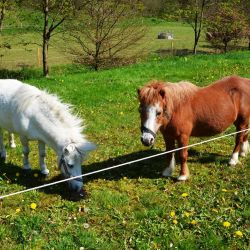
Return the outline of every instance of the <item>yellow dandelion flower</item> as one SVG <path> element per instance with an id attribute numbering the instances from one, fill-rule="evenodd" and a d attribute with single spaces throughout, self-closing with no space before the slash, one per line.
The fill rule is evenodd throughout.
<path id="1" fill-rule="evenodd" d="M 171 217 L 174 217 L 176 215 L 174 211 L 171 211 L 170 214 Z"/>
<path id="2" fill-rule="evenodd" d="M 223 188 L 221 191 L 223 192 L 227 192 L 228 190 Z"/>
<path id="3" fill-rule="evenodd" d="M 193 225 L 196 225 L 198 222 L 196 220 L 192 220 L 190 223 Z"/>
<path id="4" fill-rule="evenodd" d="M 223 226 L 226 227 L 230 227 L 231 223 L 227 221 L 225 221 L 224 223 L 223 221 Z"/>
<path id="5" fill-rule="evenodd" d="M 173 222 L 175 225 L 179 222 L 177 220 L 173 220 Z"/>
<path id="6" fill-rule="evenodd" d="M 120 111 L 120 115 L 123 115 L 125 113 L 121 112 Z"/>
<path id="7" fill-rule="evenodd" d="M 20 173 L 18 171 L 16 174 L 16 177 L 19 177 L 20 175 Z"/>
<path id="8" fill-rule="evenodd" d="M 31 203 L 30 208 L 34 210 L 36 209 L 37 205 L 36 203 Z"/>
<path id="9" fill-rule="evenodd" d="M 34 177 L 37 178 L 38 177 L 38 173 L 34 173 Z"/>
<path id="10" fill-rule="evenodd" d="M 234 235 L 238 237 L 242 237 L 243 235 L 244 234 L 240 231 L 239 230 L 235 231 Z"/>
<path id="11" fill-rule="evenodd" d="M 18 208 L 16 209 L 16 213 L 18 213 L 22 210 L 19 208 Z"/>
<path id="12" fill-rule="evenodd" d="M 188 212 L 184 212 L 184 215 L 187 217 L 191 216 L 190 215 L 190 213 Z"/>
<path id="13" fill-rule="evenodd" d="M 188 195 L 188 193 L 182 193 L 181 196 L 183 197 L 187 197 Z"/>

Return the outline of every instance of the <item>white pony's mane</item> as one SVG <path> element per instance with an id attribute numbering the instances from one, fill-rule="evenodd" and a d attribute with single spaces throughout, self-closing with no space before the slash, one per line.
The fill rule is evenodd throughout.
<path id="1" fill-rule="evenodd" d="M 79 139 L 83 139 L 83 135 L 81 133 L 83 129 L 83 121 L 78 117 L 72 114 L 72 106 L 68 104 L 62 103 L 59 98 L 55 95 L 50 94 L 46 91 L 42 91 L 35 87 L 27 84 L 23 84 L 19 89 L 17 93 L 14 98 L 17 105 L 18 112 L 23 112 L 27 111 L 32 104 L 38 104 L 38 109 L 47 119 L 48 123 L 50 122 L 57 126 L 63 127 L 65 129 L 70 133 L 71 137 L 77 137 L 79 141 Z"/>

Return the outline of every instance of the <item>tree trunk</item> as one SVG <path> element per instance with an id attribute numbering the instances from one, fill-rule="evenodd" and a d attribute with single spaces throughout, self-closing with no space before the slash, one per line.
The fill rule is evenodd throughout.
<path id="1" fill-rule="evenodd" d="M 199 36 L 198 38 L 196 34 L 195 36 L 195 40 L 193 50 L 193 54 L 195 54 L 196 56 L 197 51 L 197 47 L 199 39 Z"/>
<path id="2" fill-rule="evenodd" d="M 2 32 L 3 28 L 3 22 L 5 14 L 5 6 L 2 6 L 0 12 L 0 32 Z"/>
<path id="3" fill-rule="evenodd" d="M 194 41 L 193 54 L 196 54 L 196 49 L 198 41 L 197 37 L 198 33 L 198 13 L 197 11 L 195 15 L 194 26 Z"/>
<path id="4" fill-rule="evenodd" d="M 48 57 L 49 39 L 50 39 L 49 24 L 49 12 L 48 1 L 50 0 L 44 0 L 44 22 L 43 39 L 43 75 L 48 78 L 49 74 Z"/>
<path id="5" fill-rule="evenodd" d="M 224 42 L 224 53 L 227 53 L 228 43 L 226 42 Z"/>
<path id="6" fill-rule="evenodd" d="M 194 25 L 195 41 L 194 40 L 193 54 L 196 54 L 197 52 L 197 47 L 200 37 L 200 33 L 201 35 L 203 21 L 204 9 L 207 3 L 205 0 L 202 0 L 200 8 L 197 0 L 196 2 L 196 6 L 199 10 L 200 11 L 196 11 L 195 16 Z"/>
<path id="7" fill-rule="evenodd" d="M 48 53 L 49 41 L 48 39 L 43 39 L 43 75 L 46 77 L 50 76 L 49 75 L 48 57 Z"/>

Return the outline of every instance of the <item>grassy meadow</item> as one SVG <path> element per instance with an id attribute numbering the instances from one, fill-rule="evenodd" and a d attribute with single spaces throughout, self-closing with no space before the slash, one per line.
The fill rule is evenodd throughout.
<path id="1" fill-rule="evenodd" d="M 146 249 L 249 249 L 250 224 L 249 220 L 250 216 L 249 204 L 250 200 L 249 163 L 250 158 L 241 159 L 241 163 L 232 169 L 227 164 L 235 142 L 233 136 L 189 149 L 189 166 L 191 173 L 191 179 L 185 182 L 177 182 L 173 179 L 162 178 L 161 172 L 164 168 L 164 156 L 84 178 L 84 183 L 87 195 L 81 201 L 71 201 L 67 189 L 67 184 L 62 184 L 0 200 L 0 249 L 108 249 Z M 188 80 L 202 87 L 227 75 L 237 74 L 246 77 L 250 77 L 250 52 L 233 52 L 225 55 L 204 55 L 167 58 L 163 59 L 157 56 L 147 61 L 134 65 L 97 72 L 81 69 L 71 66 L 54 67 L 50 79 L 38 77 L 36 72 L 28 78 L 21 73 L 17 76 L 38 87 L 57 94 L 65 102 L 73 104 L 78 115 L 84 118 L 86 126 L 85 133 L 90 140 L 97 144 L 97 149 L 90 154 L 83 167 L 84 173 L 158 153 L 164 151 L 163 139 L 158 135 L 156 145 L 150 149 L 143 147 L 140 142 L 140 125 L 136 89 L 152 79 L 158 79 L 175 82 L 182 80 Z M 39 175 L 37 147 L 36 143 L 31 143 L 31 162 L 34 170 L 26 177 L 22 172 L 22 149 L 17 138 L 17 148 L 13 150 L 7 148 L 8 158 L 5 163 L 1 163 L 0 174 L 0 194 L 6 194 L 59 179 L 60 174 L 56 165 L 56 157 L 52 150 L 48 148 L 47 164 L 51 174 L 48 180 L 41 179 Z M 192 138 L 190 144 L 203 139 Z M 234 131 L 233 127 L 228 129 L 225 133 Z M 179 166 L 173 176 L 178 176 Z"/>

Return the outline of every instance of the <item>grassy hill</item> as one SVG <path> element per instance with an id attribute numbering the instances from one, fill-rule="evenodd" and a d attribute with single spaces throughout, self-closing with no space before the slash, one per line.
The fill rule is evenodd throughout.
<path id="1" fill-rule="evenodd" d="M 249 225 L 249 192 L 250 188 L 249 175 L 249 156 L 233 169 L 226 165 L 234 145 L 234 137 L 229 137 L 224 139 L 190 149 L 189 166 L 192 178 L 187 182 L 179 183 L 172 179 L 162 178 L 161 173 L 165 166 L 164 157 L 157 158 L 88 177 L 84 179 L 87 196 L 81 201 L 75 202 L 68 200 L 67 186 L 62 184 L 41 190 L 11 197 L 0 201 L 0 249 L 81 249 L 156 249 L 249 249 Z M 62 100 L 75 105 L 75 112 L 84 118 L 86 126 L 85 135 L 99 146 L 97 150 L 91 153 L 83 168 L 84 173 L 103 168 L 134 159 L 164 151 L 163 139 L 158 134 L 156 146 L 150 150 L 140 144 L 140 123 L 137 109 L 138 105 L 136 89 L 152 79 L 159 79 L 173 82 L 183 80 L 188 80 L 202 87 L 227 75 L 237 74 L 246 77 L 250 77 L 250 52 L 235 52 L 224 55 L 205 55 L 169 58 L 163 59 L 156 57 L 140 64 L 97 72 L 89 70 L 79 70 L 73 66 L 57 67 L 52 69 L 53 74 L 49 79 L 19 74 L 20 78 L 25 77 L 27 82 L 60 96 Z M 7 150 L 9 156 L 6 163 L 0 164 L 0 194 L 7 194 L 46 182 L 35 175 L 39 172 L 37 148 L 36 143 L 32 143 L 31 162 L 34 168 L 30 176 L 24 176 L 22 172 L 22 151 L 19 140 L 16 150 Z M 48 148 L 47 164 L 51 174 L 48 183 L 58 179 L 59 173 L 54 152 Z M 36 209 L 30 209 L 31 203 L 36 203 Z M 202 140 L 193 137 L 190 143 Z M 225 132 L 234 131 L 233 127 Z M 178 175 L 178 166 L 174 176 Z"/>

